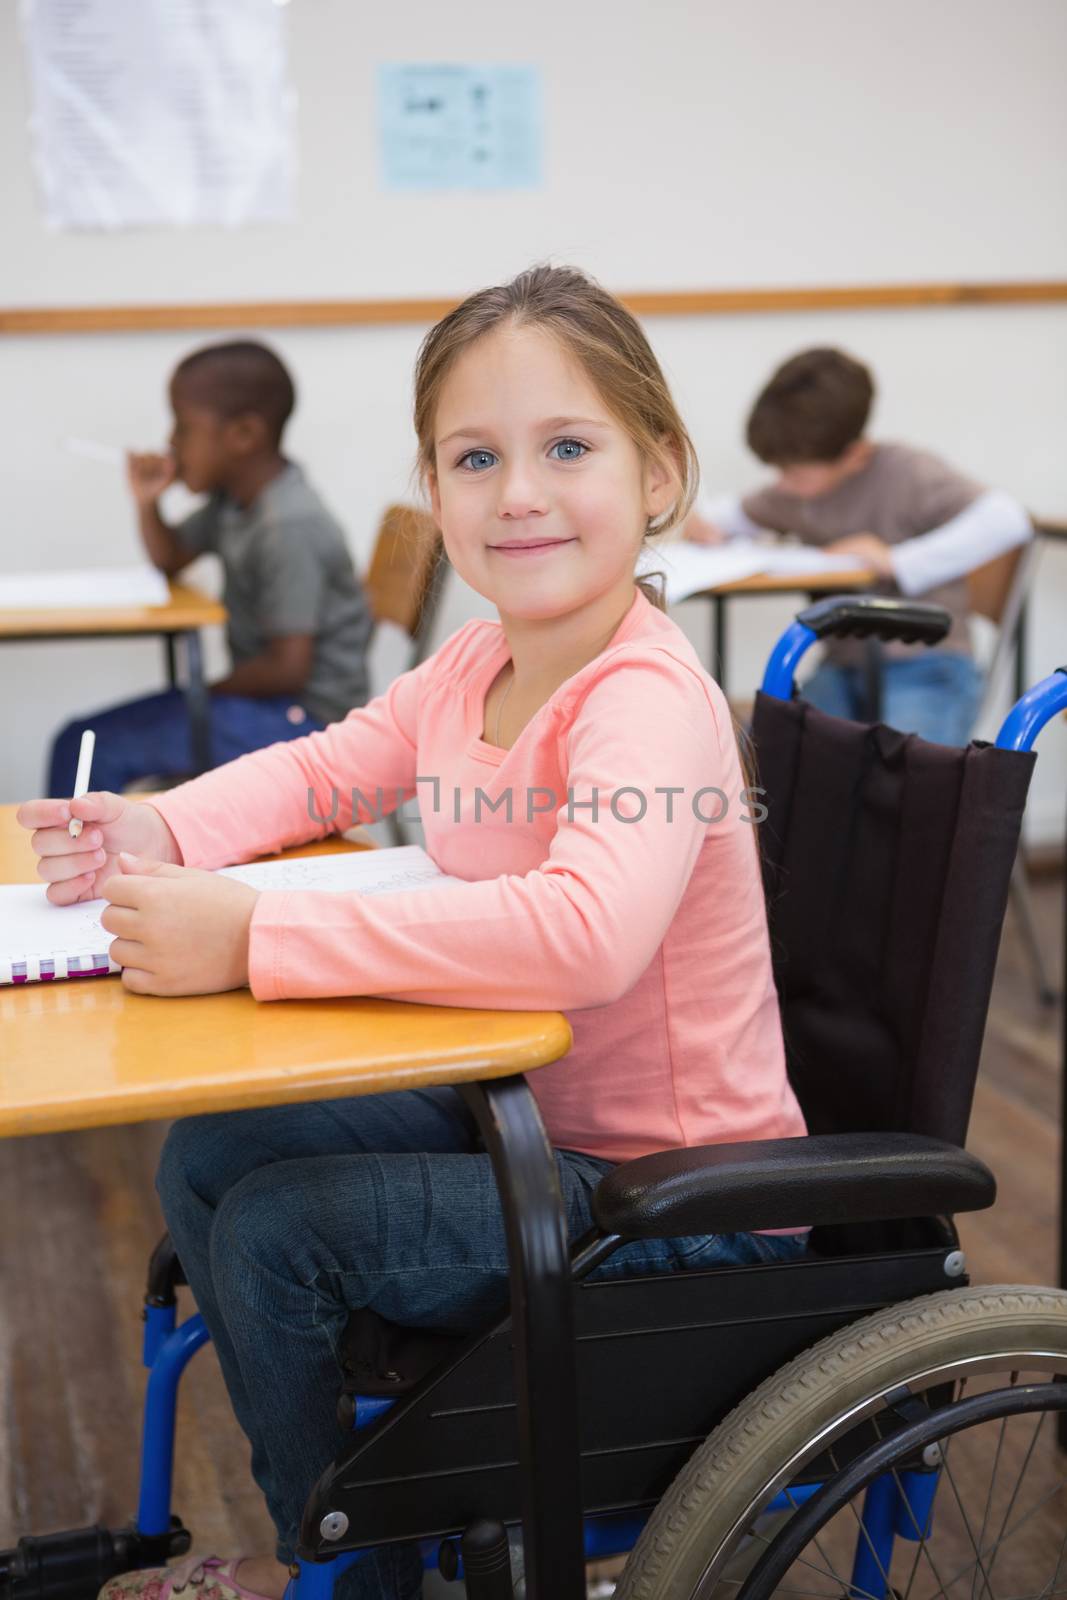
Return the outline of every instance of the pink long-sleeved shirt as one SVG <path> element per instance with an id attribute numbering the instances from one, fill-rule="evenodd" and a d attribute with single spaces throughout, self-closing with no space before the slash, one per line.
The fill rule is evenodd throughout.
<path id="1" fill-rule="evenodd" d="M 250 924 L 249 973 L 257 1000 L 362 994 L 447 1005 L 566 1011 L 575 1037 L 571 1053 L 529 1078 L 554 1144 L 618 1161 L 661 1149 L 708 1142 L 801 1135 L 805 1127 L 786 1075 L 753 823 L 726 701 L 678 627 L 640 593 L 605 651 L 560 686 L 506 751 L 483 740 L 485 694 L 510 655 L 499 623 L 468 622 L 426 662 L 395 680 L 386 693 L 320 733 L 251 754 L 154 799 L 190 866 L 213 867 L 243 861 L 371 819 L 379 787 L 388 806 L 419 792 L 428 853 L 459 885 L 375 897 L 307 892 L 261 892 Z"/>

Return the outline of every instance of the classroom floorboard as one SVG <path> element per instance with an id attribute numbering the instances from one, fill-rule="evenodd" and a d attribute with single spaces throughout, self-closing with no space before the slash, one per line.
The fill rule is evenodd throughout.
<path id="1" fill-rule="evenodd" d="M 146 1260 L 162 1229 L 151 1179 L 164 1128 L 156 1124 L 0 1142 L 0 1549 L 23 1533 L 128 1519 L 135 1502 L 141 1389 L 139 1314 Z M 1060 1012 L 1039 1006 L 1009 917 L 1000 959 L 969 1143 L 997 1172 L 1001 1197 L 993 1212 L 960 1220 L 972 1281 L 1049 1283 L 1054 1273 L 1059 1097 Z M 197 1550 L 224 1554 L 270 1548 L 271 1526 L 247 1470 L 247 1447 L 231 1415 L 215 1363 L 207 1351 L 195 1358 L 182 1384 L 174 1502 L 195 1533 Z M 1055 972 L 1061 972 L 1061 884 L 1046 878 L 1035 886 L 1035 912 Z"/>

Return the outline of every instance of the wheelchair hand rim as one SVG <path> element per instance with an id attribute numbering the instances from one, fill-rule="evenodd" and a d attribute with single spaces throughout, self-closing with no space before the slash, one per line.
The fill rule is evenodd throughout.
<path id="1" fill-rule="evenodd" d="M 802 1450 L 794 1451 L 782 1468 L 737 1515 L 711 1555 L 692 1593 L 692 1600 L 703 1600 L 714 1592 L 725 1563 L 736 1553 L 738 1540 L 776 1496 L 782 1492 L 806 1466 L 864 1420 L 890 1408 L 890 1396 L 904 1386 L 916 1394 L 939 1385 L 998 1371 L 1047 1371 L 1052 1382 L 1067 1380 L 1067 1352 L 1046 1349 L 1022 1348 L 1007 1345 L 1002 1349 L 971 1358 L 963 1358 L 924 1366 L 911 1375 L 898 1377 L 890 1384 L 845 1409 L 810 1437 Z M 736 1600 L 750 1600 L 746 1586 L 736 1596 Z M 1067 1383 L 1063 1390 L 1062 1408 L 1067 1408 Z"/>
<path id="2" fill-rule="evenodd" d="M 928 1413 L 927 1417 L 870 1447 L 798 1509 L 737 1592 L 737 1600 L 771 1600 L 775 1587 L 810 1543 L 836 1514 L 878 1477 L 894 1470 L 896 1460 L 988 1421 L 1040 1412 L 1044 1414 L 1067 1411 L 1067 1386 L 1061 1380 L 1043 1384 L 1011 1387 L 960 1399 Z M 1025 1358 L 1028 1371 L 1031 1357 Z"/>

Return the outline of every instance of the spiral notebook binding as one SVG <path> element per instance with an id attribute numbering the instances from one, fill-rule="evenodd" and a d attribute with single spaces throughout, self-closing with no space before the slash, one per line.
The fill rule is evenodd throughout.
<path id="1" fill-rule="evenodd" d="M 22 960 L 11 961 L 0 959 L 0 986 L 54 981 L 54 980 L 105 976 L 120 971 L 118 965 L 111 961 L 108 953 L 104 951 L 86 955 L 44 957 L 29 954 Z"/>

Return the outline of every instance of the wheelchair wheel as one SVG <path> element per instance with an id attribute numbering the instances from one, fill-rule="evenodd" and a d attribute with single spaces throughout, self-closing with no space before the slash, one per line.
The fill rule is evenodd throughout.
<path id="1" fill-rule="evenodd" d="M 615 1600 L 752 1600 L 800 1594 L 819 1600 L 909 1600 L 1047 1597 L 1067 1593 L 1067 1460 L 1057 1449 L 1057 1424 L 1067 1413 L 1067 1291 L 998 1286 L 944 1292 L 897 1305 L 848 1326 L 805 1352 L 741 1402 L 698 1449 L 657 1507 L 627 1562 Z"/>

